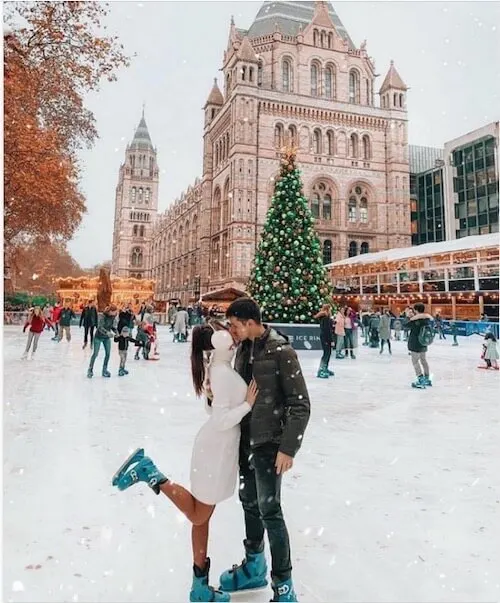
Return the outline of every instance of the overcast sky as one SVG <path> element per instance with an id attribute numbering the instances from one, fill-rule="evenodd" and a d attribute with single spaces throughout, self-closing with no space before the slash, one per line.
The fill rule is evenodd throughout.
<path id="1" fill-rule="evenodd" d="M 92 150 L 81 153 L 83 170 L 82 189 L 86 197 L 88 211 L 69 249 L 82 267 L 88 267 L 111 258 L 115 189 L 127 142 L 131 139 L 141 116 L 142 104 L 146 103 L 146 119 L 153 142 L 157 148 L 160 171 L 159 209 L 164 210 L 201 174 L 203 114 L 201 109 L 212 86 L 213 78 L 218 76 L 227 42 L 230 18 L 233 14 L 237 27 L 248 28 L 262 3 L 250 1 L 201 1 L 161 2 L 143 0 L 139 2 L 112 1 L 110 5 L 109 28 L 118 34 L 128 53 L 137 55 L 129 69 L 122 70 L 116 83 L 103 83 L 101 91 L 88 97 L 88 106 L 95 114 L 100 138 Z M 367 52 L 375 58 L 379 88 L 392 58 L 403 79 L 410 88 L 408 95 L 409 135 L 410 144 L 442 147 L 444 142 L 500 118 L 500 2 L 333 1 L 335 9 L 357 47 L 367 38 Z"/>

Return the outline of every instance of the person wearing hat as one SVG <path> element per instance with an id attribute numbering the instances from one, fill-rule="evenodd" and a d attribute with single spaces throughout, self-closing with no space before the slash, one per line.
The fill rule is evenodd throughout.
<path id="1" fill-rule="evenodd" d="M 132 338 L 130 335 L 130 331 L 128 327 L 124 326 L 119 333 L 119 335 L 115 335 L 114 341 L 118 343 L 118 347 L 120 360 L 120 364 L 118 374 L 118 376 L 123 376 L 129 373 L 125 368 L 127 357 L 129 342 L 137 343 L 136 339 Z"/>
<path id="2" fill-rule="evenodd" d="M 114 335 L 116 333 L 115 322 L 117 311 L 117 307 L 113 304 L 106 307 L 103 313 L 99 317 L 97 329 L 94 338 L 93 353 L 91 357 L 87 375 L 88 379 L 93 377 L 93 370 L 95 361 L 99 353 L 101 344 L 103 345 L 105 352 L 102 374 L 103 377 L 112 377 L 108 370 L 108 365 L 111 349 L 111 339 Z"/>

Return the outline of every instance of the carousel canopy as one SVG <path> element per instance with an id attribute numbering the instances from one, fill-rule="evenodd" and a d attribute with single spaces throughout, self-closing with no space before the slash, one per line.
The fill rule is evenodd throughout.
<path id="1" fill-rule="evenodd" d="M 333 268 L 351 265 L 369 264 L 381 262 L 390 262 L 407 260 L 427 256 L 445 254 L 492 247 L 498 247 L 499 243 L 499 233 L 490 233 L 492 234 L 470 236 L 458 239 L 435 243 L 429 243 L 417 246 L 402 248 L 398 248 L 372 253 L 364 254 L 342 260 L 326 265 L 326 268 Z"/>
<path id="2" fill-rule="evenodd" d="M 242 291 L 231 287 L 206 293 L 201 296 L 201 302 L 215 302 L 219 301 L 224 302 L 231 302 L 241 297 L 245 297 L 248 295 Z"/>

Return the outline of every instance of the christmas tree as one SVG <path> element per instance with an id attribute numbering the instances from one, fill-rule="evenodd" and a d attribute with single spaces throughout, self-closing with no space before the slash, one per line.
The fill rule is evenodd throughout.
<path id="1" fill-rule="evenodd" d="M 276 182 L 271 204 L 255 259 L 248 287 L 250 295 L 261 305 L 263 319 L 270 322 L 295 323 L 314 323 L 313 317 L 320 309 L 323 303 L 330 303 L 331 287 L 322 261 L 320 241 L 314 230 L 314 221 L 306 199 L 303 194 L 300 170 L 296 167 L 296 149 L 290 147 L 282 150 L 280 175 Z"/>

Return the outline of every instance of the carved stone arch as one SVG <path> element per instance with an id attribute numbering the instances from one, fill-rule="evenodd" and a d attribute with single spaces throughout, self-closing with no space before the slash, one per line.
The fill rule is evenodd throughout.
<path id="1" fill-rule="evenodd" d="M 328 221 L 332 220 L 336 221 L 340 215 L 339 190 L 337 183 L 328 175 L 319 175 L 311 181 L 308 188 L 311 211 L 314 218 Z"/>

